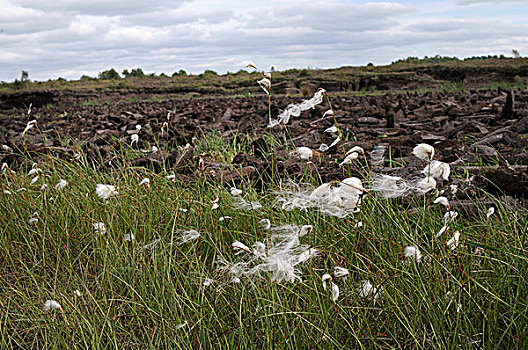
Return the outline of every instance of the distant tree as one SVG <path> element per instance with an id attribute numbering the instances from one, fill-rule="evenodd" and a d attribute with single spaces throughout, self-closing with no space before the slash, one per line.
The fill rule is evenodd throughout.
<path id="1" fill-rule="evenodd" d="M 163 73 L 160 73 L 159 77 L 168 77 L 165 73 L 161 72 Z"/>
<path id="2" fill-rule="evenodd" d="M 130 76 L 134 77 L 138 77 L 140 78 L 145 77 L 145 74 L 141 68 L 134 68 L 136 69 L 132 69 L 130 73 Z"/>
<path id="3" fill-rule="evenodd" d="M 120 79 L 121 78 L 118 72 L 113 68 L 109 69 L 111 70 L 107 70 L 99 73 L 98 77 L 99 79 L 108 80 Z"/>
<path id="4" fill-rule="evenodd" d="M 173 73 L 172 77 L 173 75 L 173 77 L 178 76 L 187 76 L 187 72 L 185 70 L 181 69 L 178 71 Z"/>
<path id="5" fill-rule="evenodd" d="M 88 76 L 89 75 L 82 75 L 80 78 L 81 81 L 91 81 L 96 80 L 96 78 Z"/>
<path id="6" fill-rule="evenodd" d="M 370 61 L 367 65 L 367 67 L 374 67 L 374 64 L 371 62 Z"/>
<path id="7" fill-rule="evenodd" d="M 130 75 L 130 71 L 129 73 L 128 69 L 124 69 L 126 70 L 123 70 L 122 74 L 124 78 L 128 78 Z"/>
<path id="8" fill-rule="evenodd" d="M 515 49 L 512 49 L 512 53 L 514 57 L 515 58 L 519 58 L 521 57 L 519 51 Z"/>

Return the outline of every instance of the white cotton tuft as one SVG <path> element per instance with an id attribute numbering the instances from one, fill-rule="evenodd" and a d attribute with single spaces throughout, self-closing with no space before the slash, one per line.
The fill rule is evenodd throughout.
<path id="1" fill-rule="evenodd" d="M 26 132 L 27 132 L 37 124 L 37 120 L 32 120 L 27 123 L 26 127 L 22 133 L 22 136 L 26 134 Z"/>
<path id="2" fill-rule="evenodd" d="M 302 159 L 308 160 L 312 158 L 313 156 L 313 152 L 310 148 L 306 147 L 302 146 L 304 147 L 298 147 L 296 150 L 296 154 Z"/>
<path id="3" fill-rule="evenodd" d="M 219 208 L 219 204 L 217 203 L 213 203 L 211 209 L 211 210 L 215 210 Z"/>
<path id="4" fill-rule="evenodd" d="M 54 300 L 46 300 L 42 309 L 46 312 L 51 310 L 58 309 L 62 309 L 61 305 L 56 301 Z"/>
<path id="5" fill-rule="evenodd" d="M 242 195 L 243 191 L 239 189 L 233 187 L 233 188 L 230 189 L 230 191 L 231 195 L 236 196 Z"/>
<path id="6" fill-rule="evenodd" d="M 409 246 L 405 248 L 404 253 L 406 258 L 414 260 L 416 263 L 420 263 L 422 258 L 422 254 L 418 247 L 416 246 Z"/>
<path id="7" fill-rule="evenodd" d="M 116 186 L 111 185 L 101 184 L 97 184 L 96 189 L 96 193 L 98 197 L 105 200 L 112 196 L 114 196 L 118 194 L 118 192 L 115 187 Z"/>
<path id="8" fill-rule="evenodd" d="M 400 177 L 385 175 L 380 175 L 375 177 L 371 190 L 380 193 L 383 198 L 393 198 L 402 197 L 409 188 L 407 182 Z"/>
<path id="9" fill-rule="evenodd" d="M 454 211 L 449 211 L 445 213 L 443 218 L 446 225 L 450 222 L 456 219 L 458 215 L 458 212 Z"/>
<path id="10" fill-rule="evenodd" d="M 364 281 L 361 281 L 360 286 L 357 290 L 358 293 L 360 297 L 372 300 L 373 300 L 375 304 L 379 298 L 382 291 L 382 289 L 379 285 L 377 288 L 372 285 L 370 281 L 366 280 L 362 280 Z"/>
<path id="11" fill-rule="evenodd" d="M 331 148 L 336 145 L 341 141 L 340 137 L 338 137 L 330 144 L 329 148 Z"/>
<path id="12" fill-rule="evenodd" d="M 332 279 L 332 278 L 330 274 L 324 274 L 322 277 L 322 281 L 323 289 L 326 290 L 327 286 L 327 281 L 331 281 Z"/>
<path id="13" fill-rule="evenodd" d="M 442 179 L 447 180 L 450 174 L 450 165 L 446 163 L 440 161 L 432 160 L 422 171 L 422 173 L 427 176 L 428 175 L 436 179 L 444 178 Z"/>
<path id="14" fill-rule="evenodd" d="M 337 133 L 338 131 L 337 127 L 335 126 L 331 126 L 333 127 L 330 127 L 324 130 L 325 133 Z"/>
<path id="15" fill-rule="evenodd" d="M 488 208 L 486 216 L 488 220 L 495 212 L 495 208 L 493 207 L 489 207 L 491 208 Z"/>
<path id="16" fill-rule="evenodd" d="M 128 242 L 132 242 L 135 238 L 135 235 L 132 233 L 128 233 L 130 234 L 125 234 L 124 236 L 124 240 Z"/>
<path id="17" fill-rule="evenodd" d="M 331 282 L 332 294 L 332 298 L 335 303 L 339 297 L 340 293 L 339 287 L 335 284 L 336 283 Z"/>
<path id="18" fill-rule="evenodd" d="M 68 182 L 66 180 L 62 179 L 56 184 L 55 188 L 58 190 L 61 190 L 65 188 L 67 186 Z"/>
<path id="19" fill-rule="evenodd" d="M 139 135 L 137 134 L 132 134 L 131 137 L 131 145 L 133 145 L 133 144 L 138 142 L 139 138 Z"/>
<path id="20" fill-rule="evenodd" d="M 436 235 L 435 238 L 437 238 L 441 236 L 446 230 L 448 230 L 449 227 L 446 225 L 444 225 L 441 229 Z"/>
<path id="21" fill-rule="evenodd" d="M 32 185 L 36 183 L 39 179 L 39 176 L 38 175 L 36 176 L 31 180 L 30 185 Z"/>
<path id="22" fill-rule="evenodd" d="M 324 118 L 328 116 L 334 116 L 334 111 L 332 110 L 326 110 L 323 115 L 323 119 Z"/>
<path id="23" fill-rule="evenodd" d="M 184 321 L 184 323 L 178 325 L 174 328 L 177 330 L 185 327 L 188 326 L 188 322 L 186 321 Z"/>
<path id="24" fill-rule="evenodd" d="M 139 184 L 139 186 L 147 185 L 145 186 L 150 187 L 150 180 L 149 178 L 144 178 Z"/>
<path id="25" fill-rule="evenodd" d="M 313 230 L 313 226 L 311 225 L 303 225 L 299 231 L 298 236 L 298 237 L 302 237 L 308 234 Z"/>
<path id="26" fill-rule="evenodd" d="M 266 78 L 262 78 L 262 79 L 257 81 L 257 82 L 261 88 L 265 91 L 265 93 L 269 95 L 270 93 L 271 87 L 271 83 L 270 79 Z"/>
<path id="27" fill-rule="evenodd" d="M 246 245 L 238 241 L 236 241 L 232 243 L 232 246 L 233 248 L 243 250 L 241 251 L 251 252 L 250 248 Z M 240 253 L 239 251 L 238 253 Z"/>
<path id="28" fill-rule="evenodd" d="M 446 242 L 447 246 L 452 250 L 454 250 L 458 247 L 459 243 L 460 236 L 460 232 L 457 230 L 452 238 Z"/>
<path id="29" fill-rule="evenodd" d="M 412 153 L 417 157 L 424 160 L 432 160 L 434 156 L 435 151 L 433 147 L 430 145 L 422 143 L 423 144 L 419 144 L 414 148 Z"/>
<path id="30" fill-rule="evenodd" d="M 218 219 L 221 223 L 223 221 L 232 219 L 232 217 L 228 216 L 223 216 Z"/>
<path id="31" fill-rule="evenodd" d="M 43 191 L 49 187 L 47 184 L 43 184 L 40 189 L 42 191 Z"/>
<path id="32" fill-rule="evenodd" d="M 259 221 L 260 226 L 264 229 L 267 230 L 269 230 L 271 226 L 271 223 L 269 219 L 263 219 Z"/>
<path id="33" fill-rule="evenodd" d="M 341 167 L 344 165 L 352 163 L 352 161 L 358 159 L 359 155 L 357 152 L 353 152 L 349 154 L 345 157 L 345 159 L 338 165 Z"/>
<path id="34" fill-rule="evenodd" d="M 355 146 L 353 147 L 345 153 L 347 154 L 347 155 L 355 152 L 357 153 L 364 154 L 364 149 L 362 147 L 358 146 Z"/>
<path id="35" fill-rule="evenodd" d="M 449 203 L 447 198 L 443 196 L 442 196 L 440 197 L 439 197 L 434 200 L 434 204 L 440 204 L 446 207 L 447 208 L 449 208 Z"/>
<path id="36" fill-rule="evenodd" d="M 354 228 L 361 228 L 363 225 L 362 221 L 358 221 L 354 226 Z"/>
<path id="37" fill-rule="evenodd" d="M 337 266 L 333 268 L 333 271 L 334 277 L 338 278 L 347 277 L 349 274 L 349 270 L 345 268 Z"/>
<path id="38" fill-rule="evenodd" d="M 329 146 L 323 143 L 323 144 L 320 145 L 318 149 L 318 151 L 322 152 L 326 152 L 329 148 Z"/>
<path id="39" fill-rule="evenodd" d="M 92 225 L 94 229 L 94 233 L 98 235 L 102 235 L 106 233 L 106 228 L 104 223 L 100 222 L 96 223 L 93 223 Z"/>
<path id="40" fill-rule="evenodd" d="M 415 183 L 415 187 L 416 191 L 420 194 L 424 194 L 436 188 L 436 184 L 437 184 L 435 179 L 431 177 L 427 177 L 425 178 L 420 180 Z"/>

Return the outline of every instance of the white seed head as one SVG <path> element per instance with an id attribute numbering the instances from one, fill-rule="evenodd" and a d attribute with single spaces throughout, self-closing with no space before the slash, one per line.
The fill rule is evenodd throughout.
<path id="1" fill-rule="evenodd" d="M 62 179 L 56 184 L 55 188 L 58 190 L 61 190 L 67 186 L 68 182 L 66 180 Z"/>
<path id="2" fill-rule="evenodd" d="M 433 159 L 435 151 L 433 147 L 430 145 L 423 143 L 421 143 L 416 146 L 413 150 L 413 154 L 420 159 L 429 160 L 429 161 Z"/>
<path id="3" fill-rule="evenodd" d="M 296 150 L 297 155 L 302 159 L 308 160 L 312 158 L 313 154 L 313 152 L 310 148 L 306 147 L 302 146 L 304 147 L 298 147 Z"/>
<path id="4" fill-rule="evenodd" d="M 322 281 L 323 289 L 326 290 L 327 285 L 327 281 L 331 281 L 332 279 L 331 275 L 329 274 L 324 274 L 322 277 Z"/>
<path id="5" fill-rule="evenodd" d="M 118 194 L 118 192 L 115 187 L 116 186 L 111 185 L 101 184 L 97 184 L 96 189 L 96 193 L 98 197 L 105 200 L 112 196 L 114 196 Z"/>
<path id="6" fill-rule="evenodd" d="M 493 207 L 489 207 L 491 208 L 488 208 L 486 216 L 488 220 L 495 212 L 495 208 Z"/>
<path id="7" fill-rule="evenodd" d="M 404 253 L 406 258 L 414 260 L 416 263 L 420 263 L 422 258 L 422 254 L 418 247 L 416 246 L 409 246 L 405 248 Z"/>
<path id="8" fill-rule="evenodd" d="M 333 271 L 334 277 L 338 278 L 347 277 L 349 274 L 349 270 L 345 268 L 337 266 L 333 268 Z"/>
<path id="9" fill-rule="evenodd" d="M 460 236 L 460 232 L 458 231 L 459 230 L 455 231 L 454 235 L 451 239 L 446 242 L 447 246 L 452 250 L 454 250 L 458 247 L 459 243 Z"/>
<path id="10" fill-rule="evenodd" d="M 46 300 L 42 309 L 46 312 L 54 309 L 62 309 L 61 305 L 56 301 L 54 300 Z"/>
<path id="11" fill-rule="evenodd" d="M 233 188 L 230 189 L 230 191 L 231 195 L 236 196 L 242 195 L 243 191 L 239 189 L 233 187 Z"/>
<path id="12" fill-rule="evenodd" d="M 434 204 L 440 204 L 446 207 L 447 208 L 449 208 L 449 203 L 447 198 L 443 196 L 442 196 L 440 197 L 439 197 L 434 200 Z"/>

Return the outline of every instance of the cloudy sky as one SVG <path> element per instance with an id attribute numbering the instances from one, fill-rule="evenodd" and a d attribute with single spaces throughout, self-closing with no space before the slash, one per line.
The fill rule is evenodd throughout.
<path id="1" fill-rule="evenodd" d="M 61 77 L 77 80 L 83 74 L 96 76 L 98 72 L 113 67 L 120 71 L 140 66 L 144 71 L 170 74 L 181 69 L 194 73 L 210 69 L 220 72 L 237 71 L 249 61 L 266 70 L 272 65 L 281 70 L 294 67 L 331 68 L 345 65 L 384 64 L 407 56 L 442 55 L 462 57 L 477 55 L 500 54 L 510 55 L 513 48 L 528 57 L 528 0 L 449 0 L 445 1 L 423 0 L 364 1 L 360 0 L 231 0 L 159 1 L 131 0 L 123 1 L 103 0 L 0 0 L 0 80 L 7 81 L 20 77 L 21 70 L 27 70 L 32 81 Z"/>

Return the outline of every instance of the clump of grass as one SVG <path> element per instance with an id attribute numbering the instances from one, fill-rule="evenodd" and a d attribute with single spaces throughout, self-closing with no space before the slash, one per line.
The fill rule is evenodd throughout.
<path id="1" fill-rule="evenodd" d="M 523 348 L 527 346 L 528 304 L 526 218 L 520 210 L 507 209 L 497 202 L 496 213 L 488 219 L 483 207 L 481 220 L 469 220 L 463 216 L 449 225 L 462 233 L 460 244 L 454 251 L 446 246 L 447 237 L 434 238 L 443 223 L 443 209 L 422 199 L 402 208 L 397 199 L 384 200 L 372 194 L 365 199 L 359 213 L 343 218 L 328 216 L 316 210 L 282 211 L 272 192 L 260 193 L 247 182 L 240 188 L 248 201 L 260 201 L 262 208 L 248 211 L 231 208 L 235 198 L 229 191 L 205 180 L 189 184 L 169 181 L 164 173 L 156 174 L 142 168 L 116 166 L 106 173 L 99 172 L 82 158 L 72 162 L 51 158 L 41 167 L 40 182 L 31 186 L 25 172 L 2 174 L 0 201 L 0 267 L 0 302 L 2 309 L 1 348 L 94 346 L 128 348 L 281 348 L 285 347 L 318 348 L 455 348 Z M 311 232 L 300 239 L 302 243 L 318 249 L 321 254 L 299 266 L 301 281 L 276 283 L 266 272 L 234 284 L 218 270 L 217 259 L 236 260 L 232 242 L 266 241 L 268 235 L 259 222 L 268 218 L 272 225 L 313 225 Z M 341 292 L 335 301 L 329 290 L 323 290 L 321 276 L 337 266 L 349 269 L 347 278 L 333 280 Z M 383 290 L 376 302 L 357 292 L 365 280 Z M 119 193 L 105 201 L 95 194 L 96 184 L 115 184 Z M 406 259 L 404 249 L 410 245 L 418 247 L 423 256 L 420 263 Z M 199 238 L 184 242 L 179 239 L 182 229 L 200 232 Z M 61 306 L 61 310 L 42 311 L 46 300 L 56 300 Z M 105 223 L 106 233 L 97 235 L 92 224 Z M 68 184 L 60 190 L 54 187 L 63 178 Z M 39 220 L 36 224 L 27 222 L 37 211 Z M 139 184 L 143 178 L 150 178 L 150 187 Z M 125 239 L 126 234 L 135 236 L 131 242 Z M 212 142 L 220 147 L 221 139 Z M 224 144 L 225 151 L 234 145 Z M 125 151 L 120 157 L 132 156 Z"/>

